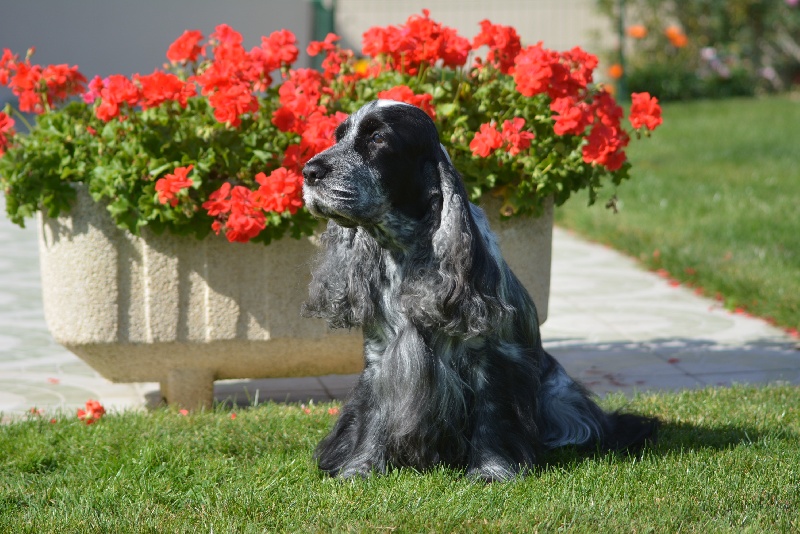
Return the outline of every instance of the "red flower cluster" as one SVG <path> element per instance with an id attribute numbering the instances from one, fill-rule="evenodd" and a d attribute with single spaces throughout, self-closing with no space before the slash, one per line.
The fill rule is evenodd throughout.
<path id="1" fill-rule="evenodd" d="M 382 91 L 378 93 L 377 98 L 397 101 L 411 104 L 423 110 L 434 120 L 436 119 L 436 113 L 432 103 L 433 95 L 426 93 L 418 95 L 414 93 L 412 89 L 405 85 L 400 85 L 388 90 Z"/>
<path id="2" fill-rule="evenodd" d="M 13 128 L 15 121 L 4 112 L 0 112 L 0 158 L 5 153 L 10 143 L 10 139 L 14 134 Z"/>
<path id="3" fill-rule="evenodd" d="M 138 83 L 141 88 L 140 104 L 143 109 L 147 109 L 159 106 L 166 101 L 177 101 L 182 108 L 186 107 L 188 99 L 196 95 L 196 89 L 194 84 L 185 83 L 174 74 L 155 71 L 152 74 L 144 76 L 136 75 L 133 80 Z"/>
<path id="4" fill-rule="evenodd" d="M 266 221 L 263 211 L 254 197 L 254 192 L 241 185 L 233 186 L 227 182 L 209 196 L 209 200 L 202 204 L 203 208 L 207 210 L 209 215 L 217 218 L 212 225 L 215 232 L 223 231 L 230 242 L 246 242 L 257 235 L 265 227 Z"/>
<path id="5" fill-rule="evenodd" d="M 469 146 L 473 154 L 480 157 L 487 157 L 496 150 L 504 146 L 509 154 L 513 156 L 530 147 L 531 142 L 536 136 L 531 132 L 521 130 L 525 124 L 524 118 L 515 118 L 512 120 L 505 120 L 502 126 L 502 130 L 498 131 L 494 123 L 486 123 L 481 125 L 479 131 L 475 135 Z"/>
<path id="6" fill-rule="evenodd" d="M 102 85 L 98 89 L 97 85 L 91 89 L 99 92 L 100 103 L 95 110 L 96 116 L 101 120 L 107 122 L 120 115 L 124 105 L 135 106 L 139 101 L 139 89 L 133 82 L 123 75 L 114 74 L 101 81 Z"/>
<path id="7" fill-rule="evenodd" d="M 157 71 L 145 76 L 137 75 L 131 80 L 121 75 L 112 75 L 102 81 L 98 76 L 89 85 L 89 89 L 83 96 L 88 104 L 100 99 L 95 111 L 97 117 L 106 122 L 118 117 L 125 118 L 123 111 L 125 106 L 134 107 L 138 105 L 145 109 L 156 107 L 168 101 L 174 101 L 184 108 L 189 98 L 197 94 L 196 84 L 200 86 L 201 93 L 208 98 L 217 121 L 235 127 L 239 126 L 243 115 L 257 112 L 259 107 L 254 93 L 269 87 L 272 82 L 270 73 L 284 66 L 289 67 L 296 59 L 298 55 L 294 34 L 285 29 L 262 38 L 262 45 L 248 52 L 242 47 L 242 35 L 225 24 L 218 26 L 209 38 L 212 44 L 213 59 L 204 64 L 201 73 L 184 81 L 174 74 Z M 206 45 L 200 45 L 204 35 L 196 30 L 185 31 L 168 49 L 167 57 L 173 64 L 195 62 L 206 53 Z"/>
<path id="8" fill-rule="evenodd" d="M 557 135 L 581 135 L 591 126 L 590 132 L 582 149 L 584 162 L 602 165 L 611 171 L 619 170 L 626 159 L 624 148 L 629 143 L 629 137 L 621 125 L 623 113 L 610 94 L 603 91 L 590 98 L 589 85 L 593 79 L 593 72 L 598 63 L 597 58 L 576 47 L 567 52 L 560 53 L 546 49 L 539 43 L 521 51 L 515 59 L 513 74 L 518 92 L 529 97 L 545 93 L 551 98 L 550 108 L 553 113 L 554 131 Z M 638 99 L 637 112 L 630 117 L 636 124 L 656 126 L 656 117 L 660 118 L 660 107 L 647 96 Z"/>
<path id="9" fill-rule="evenodd" d="M 309 56 L 314 57 L 322 53 L 326 54 L 321 64 L 323 71 L 323 77 L 327 80 L 333 80 L 338 77 L 342 76 L 341 82 L 348 86 L 350 82 L 365 77 L 365 73 L 360 73 L 344 74 L 341 67 L 353 59 L 354 55 L 351 50 L 343 49 L 334 44 L 340 37 L 330 32 L 323 41 L 312 41 L 307 48 L 307 52 Z"/>
<path id="10" fill-rule="evenodd" d="M 226 182 L 216 191 L 209 196 L 209 200 L 202 205 L 209 215 L 216 218 L 212 227 L 218 235 L 222 230 L 230 242 L 246 242 L 259 234 L 266 226 L 265 210 L 280 213 L 287 211 L 293 215 L 302 205 L 302 175 L 280 167 L 268 176 L 263 173 L 257 174 L 255 178 L 261 187 L 254 191 L 240 185 L 234 186 Z"/>
<path id="11" fill-rule="evenodd" d="M 173 174 L 167 174 L 156 182 L 155 188 L 158 194 L 158 199 L 161 204 L 169 203 L 173 207 L 177 205 L 179 200 L 175 195 L 182 190 L 191 186 L 194 182 L 189 178 L 187 178 L 188 173 L 192 170 L 193 165 L 176 168 Z"/>
<path id="12" fill-rule="evenodd" d="M 557 135 L 581 135 L 593 120 L 593 109 L 585 101 L 567 97 L 555 98 L 551 103 L 550 108 L 554 112 L 553 119 L 555 119 L 554 130 Z"/>
<path id="13" fill-rule="evenodd" d="M 613 97 L 607 92 L 602 92 L 595 96 L 592 107 L 596 119 L 590 133 L 587 138 L 587 144 L 582 148 L 584 162 L 602 165 L 611 171 L 619 170 L 627 159 L 623 149 L 629 143 L 629 136 L 621 126 L 621 120 L 623 116 L 623 111 L 616 103 Z"/>
<path id="14" fill-rule="evenodd" d="M 592 81 L 594 68 L 598 65 L 597 57 L 576 47 L 569 51 L 560 53 L 543 47 L 541 41 L 536 45 L 530 46 L 521 51 L 515 58 L 513 76 L 519 92 L 528 97 L 543 93 L 547 93 L 553 99 L 564 97 L 578 97 Z"/>
<path id="15" fill-rule="evenodd" d="M 236 127 L 240 124 L 242 115 L 258 111 L 258 102 L 253 92 L 269 86 L 272 81 L 270 73 L 284 65 L 290 65 L 298 55 L 294 35 L 286 30 L 276 32 L 262 39 L 262 46 L 255 48 L 248 53 L 241 44 L 243 40 L 241 34 L 229 26 L 223 24 L 216 27 L 210 38 L 213 43 L 214 59 L 202 73 L 193 79 L 201 86 L 201 93 L 208 98 L 217 121 Z"/>
<path id="16" fill-rule="evenodd" d="M 303 180 L 302 175 L 285 168 L 278 168 L 267 177 L 263 172 L 256 175 L 255 179 L 260 186 L 256 193 L 261 206 L 265 210 L 280 213 L 287 211 L 293 215 L 303 206 L 302 195 L 302 188 Z"/>
<path id="17" fill-rule="evenodd" d="M 519 36 L 513 27 L 492 24 L 488 19 L 480 21 L 481 31 L 474 39 L 472 44 L 473 50 L 485 45 L 489 47 L 489 51 L 487 55 L 487 61 L 503 73 L 508 74 L 514 66 L 515 59 L 521 50 L 521 41 Z"/>
<path id="18" fill-rule="evenodd" d="M 405 24 L 400 26 L 374 27 L 364 33 L 362 50 L 365 55 L 373 57 L 384 56 L 395 69 L 408 74 L 416 74 L 422 64 L 432 65 L 441 60 L 446 67 L 459 67 L 464 65 L 471 48 L 469 40 L 458 35 L 455 29 L 447 27 L 430 19 L 430 11 L 424 8 L 422 16 L 414 14 L 408 18 Z"/>
<path id="19" fill-rule="evenodd" d="M 86 78 L 79 72 L 77 66 L 70 67 L 66 64 L 52 65 L 43 68 L 39 65 L 31 64 L 29 58 L 33 53 L 33 49 L 29 50 L 28 57 L 23 61 L 17 61 L 17 56 L 13 55 L 10 50 L 4 49 L 0 61 L 0 84 L 9 86 L 15 96 L 19 97 L 19 109 L 24 112 L 42 113 L 46 109 L 66 100 L 72 96 L 81 94 L 85 89 Z"/>
<path id="20" fill-rule="evenodd" d="M 203 38 L 202 33 L 198 30 L 186 30 L 183 34 L 170 45 L 167 51 L 166 55 L 169 60 L 174 63 L 184 63 L 188 61 L 192 62 L 196 61 L 200 55 L 204 54 L 205 46 L 198 45 Z"/>
<path id="21" fill-rule="evenodd" d="M 327 116 L 325 107 L 320 103 L 323 94 L 331 94 L 330 88 L 325 87 L 322 74 L 312 69 L 299 69 L 290 72 L 288 78 L 279 88 L 279 99 L 281 106 L 273 113 L 272 123 L 284 132 L 292 132 L 301 136 L 299 144 L 290 145 L 287 149 L 282 163 L 284 167 L 300 171 L 305 163 L 315 154 L 331 146 L 334 142 L 333 134 L 336 128 L 348 115 L 339 112 Z"/>
<path id="22" fill-rule="evenodd" d="M 98 401 L 89 399 L 86 403 L 85 409 L 78 409 L 77 414 L 78 419 L 84 421 L 87 425 L 91 425 L 104 416 L 106 412 L 104 407 Z"/>
<path id="23" fill-rule="evenodd" d="M 631 96 L 632 102 L 629 119 L 633 128 L 637 129 L 644 127 L 649 130 L 653 130 L 663 122 L 661 111 L 657 98 L 653 97 L 645 91 L 644 93 L 633 93 Z"/>

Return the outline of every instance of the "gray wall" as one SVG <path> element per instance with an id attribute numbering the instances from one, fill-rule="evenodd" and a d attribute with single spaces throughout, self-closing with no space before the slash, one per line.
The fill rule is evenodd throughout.
<path id="1" fill-rule="evenodd" d="M 148 74 L 167 61 L 165 55 L 168 46 L 187 29 L 200 29 L 207 37 L 218 23 L 226 23 L 244 35 L 246 49 L 260 45 L 260 37 L 283 28 L 293 31 L 298 39 L 301 51 L 301 64 L 306 65 L 305 47 L 311 37 L 312 19 L 311 2 L 304 0 L 161 0 L 0 0 L 0 49 L 8 48 L 22 57 L 30 46 L 37 47 L 33 62 L 44 65 L 65 63 L 76 65 L 90 79 L 95 75 L 106 76 L 112 74 Z M 0 94 L 0 104 L 11 97 L 10 91 L 4 88 Z"/>
<path id="2" fill-rule="evenodd" d="M 0 0 L 0 49 L 7 48 L 22 56 L 30 45 L 36 47 L 35 63 L 43 64 L 76 63 L 89 80 L 95 75 L 149 73 L 166 62 L 165 49 L 186 29 L 199 29 L 207 36 L 218 23 L 227 23 L 244 35 L 246 49 L 259 45 L 261 36 L 282 28 L 290 29 L 297 36 L 301 51 L 299 66 L 309 65 L 304 49 L 312 36 L 312 8 L 310 0 L 35 0 Z M 597 54 L 600 44 L 607 46 L 613 42 L 608 22 L 593 11 L 593 0 L 336 0 L 336 30 L 342 37 L 343 44 L 360 53 L 362 32 L 374 25 L 401 24 L 410 15 L 428 6 L 434 19 L 457 29 L 464 37 L 473 38 L 478 32 L 480 19 L 489 18 L 492 22 L 515 26 L 526 45 L 542 40 L 546 46 L 562 51 L 578 45 Z M 0 106 L 12 96 L 6 88 L 0 88 Z"/>

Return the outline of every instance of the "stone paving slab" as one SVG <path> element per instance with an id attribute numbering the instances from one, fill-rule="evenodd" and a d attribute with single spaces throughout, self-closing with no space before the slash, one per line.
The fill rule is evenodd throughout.
<path id="1" fill-rule="evenodd" d="M 657 275 L 641 270 L 632 260 L 602 246 L 588 243 L 565 231 L 555 229 L 549 319 L 541 329 L 546 348 L 564 364 L 568 371 L 599 395 L 617 391 L 674 390 L 735 383 L 800 382 L 800 353 L 791 337 L 763 321 L 728 312 L 713 301 L 699 297 L 686 288 L 673 287 Z M 0 413 L 4 420 L 19 417 L 35 407 L 50 415 L 60 410 L 72 414 L 90 398 L 99 400 L 108 410 L 139 409 L 158 404 L 160 396 L 158 383 L 114 384 L 105 379 L 71 353 L 54 342 L 47 329 L 42 309 L 36 228 L 33 220 L 22 230 L 5 219 L 3 198 L 0 194 L 0 311 Z M 215 399 L 248 406 L 269 400 L 280 402 L 324 401 L 344 398 L 355 383 L 356 375 L 278 379 L 218 381 L 215 387 Z"/>

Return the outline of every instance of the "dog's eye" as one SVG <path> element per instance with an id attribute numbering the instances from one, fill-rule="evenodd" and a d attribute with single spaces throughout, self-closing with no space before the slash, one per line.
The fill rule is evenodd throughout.
<path id="1" fill-rule="evenodd" d="M 374 132 L 370 138 L 370 141 L 375 144 L 380 145 L 384 144 L 386 142 L 385 138 L 383 134 L 379 132 Z"/>

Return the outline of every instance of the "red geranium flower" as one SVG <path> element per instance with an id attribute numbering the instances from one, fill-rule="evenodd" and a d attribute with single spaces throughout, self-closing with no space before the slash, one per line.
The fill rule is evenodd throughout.
<path id="1" fill-rule="evenodd" d="M 323 41 L 311 41 L 306 50 L 308 55 L 313 57 L 323 52 L 329 52 L 335 50 L 337 45 L 333 44 L 341 38 L 333 33 L 328 33 Z"/>
<path id="2" fill-rule="evenodd" d="M 104 407 L 98 401 L 89 399 L 86 403 L 85 409 L 78 409 L 77 413 L 77 417 L 88 425 L 91 425 L 104 416 L 106 412 Z"/>
<path id="3" fill-rule="evenodd" d="M 13 127 L 15 122 L 11 117 L 0 110 L 0 158 L 5 152 L 10 144 L 10 140 L 14 133 Z"/>
<path id="4" fill-rule="evenodd" d="M 137 76 L 135 79 L 141 87 L 141 104 L 143 109 L 147 109 L 158 106 L 166 101 L 175 101 L 179 103 L 181 107 L 185 108 L 189 97 L 195 96 L 196 92 L 194 84 L 184 82 L 174 74 L 155 71 L 151 75 Z"/>
<path id="5" fill-rule="evenodd" d="M 458 35 L 456 31 L 430 19 L 430 11 L 424 8 L 421 15 L 413 15 L 408 18 L 405 24 L 399 27 L 389 26 L 385 28 L 374 27 L 363 34 L 363 54 L 373 57 L 383 56 L 389 59 L 390 66 L 397 70 L 410 74 L 416 74 L 422 64 L 432 65 L 441 60 L 445 66 L 454 67 L 463 66 L 471 49 L 470 41 Z"/>
<path id="6" fill-rule="evenodd" d="M 198 30 L 186 30 L 183 34 L 170 45 L 165 56 L 173 63 L 179 63 L 188 61 L 195 62 L 199 55 L 204 54 L 204 46 L 199 46 L 199 42 L 203 39 L 202 33 Z"/>
<path id="7" fill-rule="evenodd" d="M 45 81 L 47 88 L 47 98 L 48 104 L 52 105 L 65 100 L 72 96 L 82 94 L 85 90 L 86 78 L 78 70 L 78 66 L 70 66 L 66 64 L 51 65 L 44 68 L 41 78 Z"/>
<path id="8" fill-rule="evenodd" d="M 613 171 L 620 169 L 626 160 L 626 156 L 623 149 L 628 143 L 628 136 L 623 130 L 598 122 L 593 127 L 587 139 L 587 144 L 582 148 L 583 158 L 586 163 L 593 163 L 605 166 L 608 170 Z"/>
<path id="9" fill-rule="evenodd" d="M 252 113 L 258 111 L 258 101 L 245 84 L 240 83 L 230 85 L 213 93 L 209 97 L 209 102 L 214 109 L 214 115 L 216 120 L 221 123 L 225 123 L 232 127 L 238 127 L 241 123 L 241 117 L 246 113 Z"/>
<path id="10" fill-rule="evenodd" d="M 217 220 L 212 225 L 212 229 L 218 234 L 223 230 L 229 242 L 246 242 L 259 234 L 267 226 L 261 198 L 257 191 L 252 191 L 243 186 L 232 186 L 228 183 L 224 183 L 219 190 L 211 194 L 208 201 L 201 206 L 207 210 L 210 216 L 216 216 Z"/>
<path id="11" fill-rule="evenodd" d="M 130 106 L 134 106 L 138 103 L 140 94 L 138 88 L 133 82 L 123 75 L 114 74 L 103 80 L 103 86 L 100 92 L 101 103 L 95 110 L 96 116 L 105 122 L 109 121 L 115 117 L 119 116 L 122 105 L 126 104 Z"/>
<path id="12" fill-rule="evenodd" d="M 652 131 L 663 122 L 661 108 L 656 97 L 652 97 L 648 92 L 634 93 L 631 96 L 632 101 L 629 119 L 633 128 L 637 129 L 644 127 Z"/>
<path id="13" fill-rule="evenodd" d="M 536 136 L 531 132 L 521 130 L 525 124 L 525 119 L 517 117 L 511 120 L 504 121 L 501 134 L 504 142 L 507 146 L 509 155 L 514 156 L 530 147 L 531 142 Z"/>
<path id="14" fill-rule="evenodd" d="M 418 95 L 414 93 L 412 89 L 405 85 L 400 85 L 391 89 L 379 92 L 377 96 L 381 99 L 385 99 L 408 103 L 420 108 L 424 111 L 434 120 L 436 119 L 436 112 L 432 105 L 433 95 L 426 93 Z"/>
<path id="15" fill-rule="evenodd" d="M 577 97 L 583 93 L 593 78 L 593 71 L 598 63 L 597 57 L 584 51 L 578 47 L 566 52 L 560 53 L 545 49 L 540 42 L 533 46 L 529 46 L 519 53 L 515 59 L 515 63 L 513 75 L 518 91 L 525 96 L 532 96 L 546 92 L 553 99 L 563 97 Z"/>
<path id="16" fill-rule="evenodd" d="M 8 85 L 11 70 L 15 67 L 15 63 L 18 57 L 12 53 L 10 49 L 3 49 L 3 53 L 0 57 L 0 85 Z"/>
<path id="17" fill-rule="evenodd" d="M 299 54 L 299 51 L 296 45 L 296 37 L 291 31 L 284 29 L 279 31 L 274 32 L 267 37 L 261 37 L 261 48 L 254 48 L 250 53 L 252 58 L 262 64 L 263 71 L 268 73 L 283 66 L 289 67 L 295 62 Z"/>
<path id="18" fill-rule="evenodd" d="M 473 40 L 472 46 L 473 50 L 485 45 L 489 47 L 489 51 L 487 55 L 487 60 L 502 72 L 508 74 L 514 65 L 514 60 L 522 48 L 520 38 L 516 31 L 513 27 L 493 24 L 488 20 L 480 21 L 481 31 Z"/>
<path id="19" fill-rule="evenodd" d="M 287 211 L 293 215 L 303 206 L 302 195 L 302 188 L 303 180 L 302 175 L 282 167 L 277 169 L 267 176 L 263 172 L 256 175 L 255 179 L 260 185 L 258 192 L 258 201 L 265 210 L 280 213 Z"/>
<path id="20" fill-rule="evenodd" d="M 179 200 L 175 195 L 182 190 L 191 186 L 194 182 L 189 178 L 187 178 L 188 173 L 193 169 L 193 164 L 186 167 L 177 167 L 173 174 L 167 174 L 156 182 L 155 188 L 158 193 L 158 198 L 162 205 L 168 203 L 173 207 L 178 204 Z"/>
<path id="21" fill-rule="evenodd" d="M 496 128 L 495 123 L 485 123 L 480 126 L 480 130 L 475 135 L 472 141 L 470 142 L 469 147 L 474 155 L 482 157 L 486 157 L 502 146 L 503 138 L 501 134 Z"/>
<path id="22" fill-rule="evenodd" d="M 589 105 L 583 101 L 567 97 L 554 99 L 551 103 L 550 108 L 556 114 L 552 116 L 555 120 L 554 131 L 557 135 L 568 135 L 566 134 L 578 135 L 582 134 L 593 119 L 592 111 Z"/>

